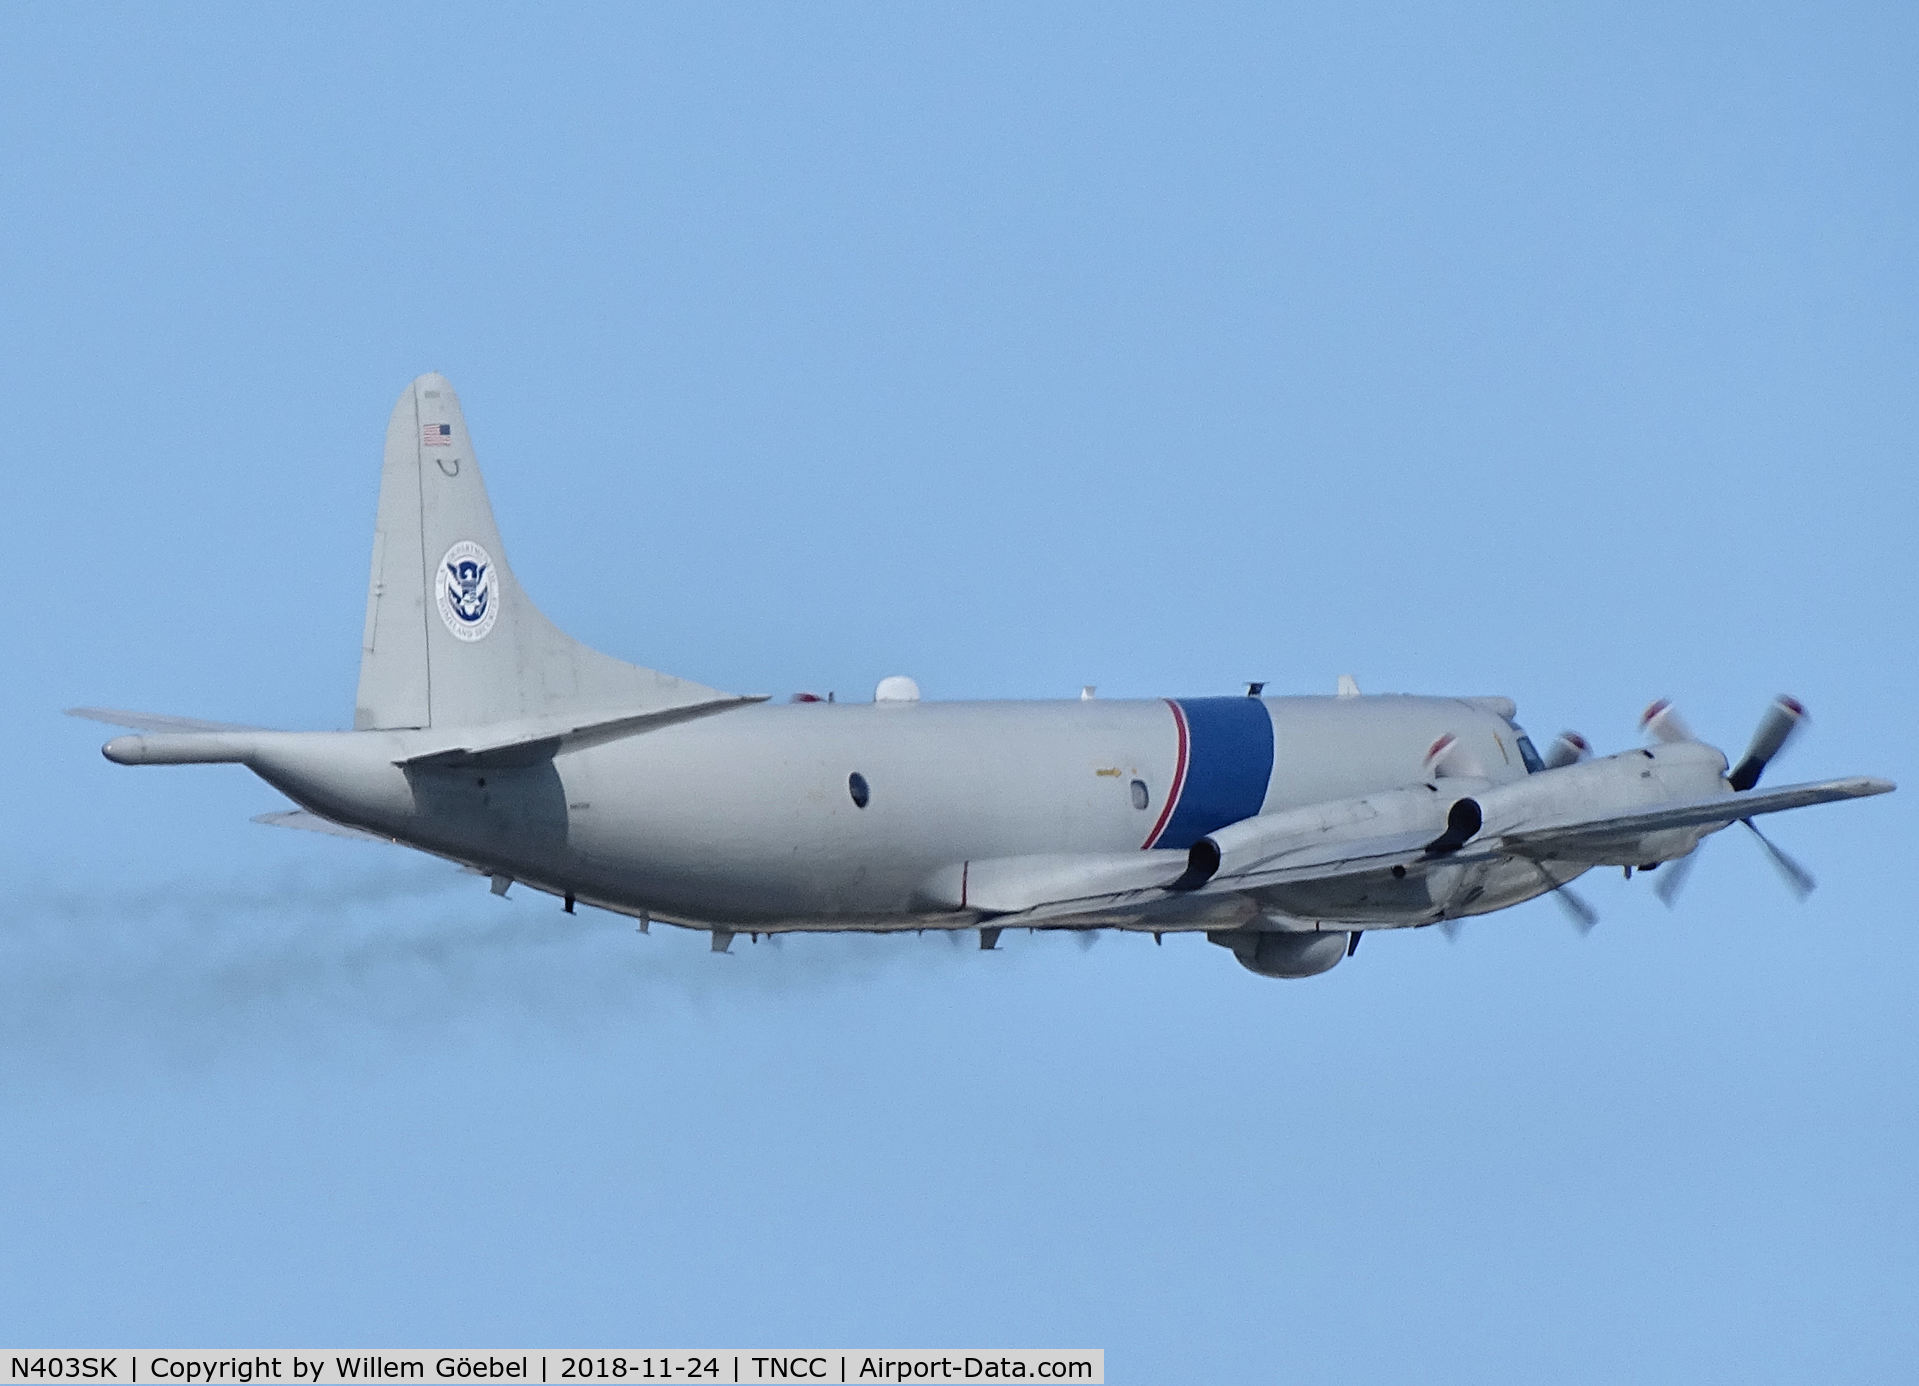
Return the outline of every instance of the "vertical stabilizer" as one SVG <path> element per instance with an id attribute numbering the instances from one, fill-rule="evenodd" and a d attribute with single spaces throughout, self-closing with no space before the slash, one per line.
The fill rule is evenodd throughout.
<path id="1" fill-rule="evenodd" d="M 555 713 L 657 711 L 727 696 L 713 689 L 609 658 L 562 634 L 530 603 L 509 569 L 457 396 L 446 378 L 432 373 L 416 379 L 395 405 L 387 433 L 354 724 L 357 729 L 469 726 Z"/>

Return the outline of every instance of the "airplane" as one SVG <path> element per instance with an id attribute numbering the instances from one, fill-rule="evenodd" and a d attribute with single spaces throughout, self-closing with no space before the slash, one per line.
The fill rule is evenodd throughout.
<path id="1" fill-rule="evenodd" d="M 1758 780 L 1805 717 L 1796 700 L 1774 701 L 1739 763 L 1695 737 L 1664 700 L 1641 719 L 1647 744 L 1603 757 L 1570 732 L 1539 754 L 1506 697 L 1363 696 L 1348 677 L 1332 696 L 1231 696 L 971 702 L 923 700 L 912 678 L 887 677 L 868 702 L 738 695 L 623 662 L 569 639 L 533 606 L 508 565 L 458 398 L 444 376 L 423 374 L 399 397 L 387 429 L 352 731 L 283 731 L 87 707 L 72 713 L 131 729 L 102 748 L 119 765 L 240 763 L 299 805 L 260 821 L 415 847 L 482 875 L 501 896 L 515 883 L 635 918 L 705 931 L 722 954 L 741 932 L 972 930 L 987 950 L 1010 928 L 1203 935 L 1261 977 L 1296 978 L 1324 973 L 1355 952 L 1366 931 L 1446 925 L 1552 894 L 1587 928 L 1596 916 L 1567 886 L 1592 867 L 1667 868 L 1665 897 L 1705 836 L 1766 813 L 1891 792 L 1893 783 L 1864 775 L 1760 790 Z M 1811 878 L 1760 834 L 1761 843 L 1798 888 Z"/>

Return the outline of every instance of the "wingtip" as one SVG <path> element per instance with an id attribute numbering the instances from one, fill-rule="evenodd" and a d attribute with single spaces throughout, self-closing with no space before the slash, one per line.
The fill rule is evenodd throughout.
<path id="1" fill-rule="evenodd" d="M 1896 783 L 1888 779 L 1874 776 L 1855 776 L 1832 782 L 1844 786 L 1848 797 L 1869 797 L 1893 792 L 1897 787 Z"/>

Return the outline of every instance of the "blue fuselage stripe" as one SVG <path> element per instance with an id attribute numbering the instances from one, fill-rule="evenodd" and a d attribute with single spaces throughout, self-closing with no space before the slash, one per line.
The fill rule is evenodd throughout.
<path id="1" fill-rule="evenodd" d="M 1208 833 L 1261 812 L 1275 759 L 1273 725 L 1265 702 L 1253 697 L 1177 699 L 1186 720 L 1190 744 L 1185 779 L 1171 816 L 1153 846 L 1183 850 Z"/>

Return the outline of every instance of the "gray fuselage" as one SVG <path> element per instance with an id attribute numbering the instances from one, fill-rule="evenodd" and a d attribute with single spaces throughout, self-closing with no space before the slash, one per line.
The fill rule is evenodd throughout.
<path id="1" fill-rule="evenodd" d="M 1480 699 L 1378 697 L 1328 698 L 825 703 L 750 706 L 516 767 L 398 768 L 420 733 L 287 734 L 264 741 L 246 763 L 297 801 L 322 814 L 528 883 L 633 911 L 742 926 L 900 922 L 931 909 L 921 890 L 934 871 L 963 860 L 1045 853 L 1105 853 L 1187 847 L 1202 835 L 1252 815 L 1416 783 L 1433 743 L 1449 732 L 1486 778 L 1500 782 L 1526 774 L 1514 726 Z"/>

